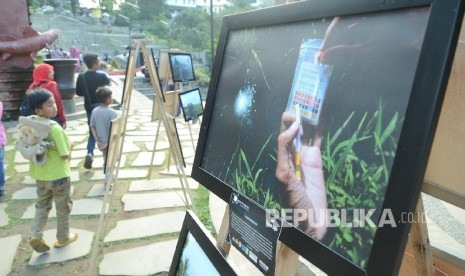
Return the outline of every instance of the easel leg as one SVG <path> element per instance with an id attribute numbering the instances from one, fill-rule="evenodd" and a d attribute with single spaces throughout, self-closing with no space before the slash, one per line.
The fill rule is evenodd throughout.
<path id="1" fill-rule="evenodd" d="M 421 195 L 420 196 L 417 205 L 413 220 L 414 222 L 411 229 L 410 236 L 410 240 L 412 245 L 414 258 L 415 267 L 418 275 L 424 276 L 422 275 L 434 276 L 434 268 L 432 258 L 431 249 L 428 236 L 427 226 L 425 218 L 424 208 Z"/>
<path id="2" fill-rule="evenodd" d="M 296 275 L 298 264 L 298 254 L 286 245 L 278 241 L 278 245 L 276 256 L 276 260 L 275 275 L 279 276 L 284 275 L 288 276 L 289 275 Z"/>
<path id="3" fill-rule="evenodd" d="M 192 144 L 192 147 L 195 152 L 195 146 L 193 137 L 191 127 L 190 122 L 187 122 L 188 128 L 189 131 Z"/>
<path id="4" fill-rule="evenodd" d="M 226 240 L 229 230 L 229 205 L 227 205 L 225 211 L 217 237 L 217 242 L 220 249 L 222 249 L 224 254 L 228 254 L 230 252 L 231 246 L 230 244 L 226 242 Z"/>
<path id="5" fill-rule="evenodd" d="M 160 128 L 161 122 L 159 118 L 155 139 L 154 142 L 154 146 L 152 152 L 151 162 L 150 163 L 148 175 L 148 179 L 152 178 L 151 177 L 152 170 L 154 158 L 155 157 L 157 142 Z"/>

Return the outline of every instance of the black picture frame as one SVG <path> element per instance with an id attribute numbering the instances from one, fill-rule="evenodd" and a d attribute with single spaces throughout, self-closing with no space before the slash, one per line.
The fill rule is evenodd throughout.
<path id="1" fill-rule="evenodd" d="M 215 246 L 216 242 L 215 241 L 208 231 L 192 211 L 187 211 L 184 220 L 179 237 L 168 275 L 174 276 L 178 270 L 188 237 L 193 238 L 206 255 L 201 257 L 207 257 L 212 266 L 216 269 L 219 275 L 237 275 L 233 267 L 219 249 Z M 208 273 L 210 271 L 203 265 L 199 268 L 203 271 L 200 275 L 213 275 Z M 201 253 L 199 252 L 196 257 L 200 257 Z M 200 266 L 199 262 L 194 264 L 195 265 Z"/>
<path id="2" fill-rule="evenodd" d="M 182 110 L 185 122 L 187 122 L 202 115 L 204 110 L 203 109 L 203 105 L 200 91 L 199 87 L 191 90 L 185 91 L 179 94 L 179 100 Z"/>
<path id="3" fill-rule="evenodd" d="M 332 127 L 331 123 L 342 129 L 341 123 L 354 119 L 350 113 L 343 115 L 343 110 L 355 106 L 354 112 L 371 114 L 366 117 L 360 116 L 360 124 L 364 118 L 369 121 L 387 110 L 392 97 L 400 99 L 401 107 L 392 108 L 389 119 L 396 120 L 394 146 L 391 150 L 390 163 L 375 216 L 378 223 L 381 219 L 381 212 L 389 210 L 396 225 L 387 225 L 376 227 L 370 240 L 356 239 L 352 236 L 339 236 L 350 245 L 369 247 L 365 263 L 356 263 L 350 256 L 350 251 L 337 251 L 330 247 L 330 241 L 317 240 L 296 227 L 283 227 L 280 240 L 315 265 L 330 275 L 395 275 L 399 270 L 412 221 L 404 221 L 404 215 L 413 213 L 420 193 L 424 174 L 456 46 L 464 9 L 462 1 L 415 0 L 371 1 L 335 1 L 316 0 L 295 3 L 224 17 L 192 172 L 192 177 L 227 203 L 232 191 L 238 189 L 237 182 L 227 178 L 239 161 L 248 161 L 256 167 L 258 158 L 267 158 L 260 172 L 264 174 L 261 184 L 276 183 L 276 161 L 267 157 L 277 148 L 277 140 L 281 116 L 285 110 L 299 54 L 299 47 L 304 39 L 323 39 L 330 24 L 337 17 L 345 21 L 347 31 L 362 22 L 366 29 L 359 29 L 358 38 L 375 37 L 391 46 L 355 62 L 348 59 L 357 57 L 355 52 L 337 57 L 330 83 L 322 117 L 334 119 L 328 110 L 333 111 L 340 116 L 338 124 L 328 120 L 318 130 Z M 388 89 L 391 93 L 376 104 L 365 101 L 364 96 L 369 96 L 381 82 L 391 85 L 406 82 L 400 89 Z M 417 28 L 407 24 L 395 29 L 399 16 L 407 14 L 419 19 Z M 357 84 L 361 94 L 353 95 L 340 93 L 329 96 L 331 89 L 355 88 Z M 250 144 L 258 140 L 263 144 L 254 144 L 249 151 L 237 151 L 239 138 Z M 239 119 L 234 117 L 234 100 L 249 113 Z M 322 150 L 335 137 L 323 135 Z M 344 83 L 353 79 L 346 75 L 358 73 L 364 70 L 349 86 Z M 244 105 L 239 95 L 250 96 L 254 101 Z M 408 38 L 410 45 L 401 44 L 405 34 L 417 36 Z M 269 121 L 276 121 L 272 136 L 267 132 L 270 125 Z M 262 207 L 265 216 L 265 204 L 241 192 Z M 332 171 L 324 167 L 325 181 Z M 271 186 L 279 193 L 283 191 L 283 186 Z M 388 24 L 380 25 L 379 17 L 386 19 Z M 368 158 L 373 158 L 372 153 L 361 151 Z M 353 33 L 344 38 L 354 38 Z M 283 96 L 275 91 L 285 91 Z M 260 116 L 267 118 L 257 122 Z M 359 131 L 356 126 L 350 131 Z M 374 182 L 374 188 L 381 186 Z"/>
<path id="4" fill-rule="evenodd" d="M 158 71 L 159 69 L 157 60 L 155 59 L 155 55 L 153 51 L 153 48 L 150 48 L 151 57 L 152 57 L 154 65 L 155 65 L 155 76 L 158 80 L 159 87 L 163 102 L 165 102 L 165 97 L 161 81 L 159 75 Z M 156 96 L 154 96 L 154 103 L 156 99 Z"/>
<path id="5" fill-rule="evenodd" d="M 195 76 L 193 64 L 192 57 L 190 53 L 178 53 L 168 52 L 169 57 L 170 67 L 172 79 L 173 82 L 182 82 L 195 81 Z"/>

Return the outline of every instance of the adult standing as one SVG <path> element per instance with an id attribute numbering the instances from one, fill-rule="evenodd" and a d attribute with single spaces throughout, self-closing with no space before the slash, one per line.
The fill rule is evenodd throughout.
<path id="1" fill-rule="evenodd" d="M 59 92 L 57 83 L 53 80 L 54 78 L 54 67 L 51 65 L 45 63 L 41 63 L 35 68 L 33 72 L 33 82 L 30 84 L 29 89 L 40 87 L 44 88 L 50 91 L 53 95 L 57 108 L 57 114 L 55 118 L 50 118 L 60 124 L 64 128 L 66 128 L 66 118 L 64 110 L 60 92 Z"/>
<path id="2" fill-rule="evenodd" d="M 84 63 L 85 63 L 88 69 L 85 73 L 80 74 L 77 79 L 76 86 L 76 95 L 84 97 L 84 105 L 87 115 L 88 125 L 90 125 L 90 119 L 92 112 L 94 108 L 100 105 L 100 103 L 96 96 L 96 91 L 98 87 L 105 86 L 110 84 L 110 79 L 105 73 L 98 71 L 100 67 L 100 61 L 98 55 L 93 53 L 88 53 L 83 56 Z M 96 143 L 89 126 L 89 136 L 87 144 L 87 154 L 85 158 L 84 168 L 91 169 L 92 165 L 95 146 Z"/>

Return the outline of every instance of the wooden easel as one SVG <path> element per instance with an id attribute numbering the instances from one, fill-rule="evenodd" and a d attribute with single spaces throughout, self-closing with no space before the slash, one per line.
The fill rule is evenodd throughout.
<path id="1" fill-rule="evenodd" d="M 100 248 L 100 243 L 103 242 L 102 237 L 103 230 L 106 229 L 106 205 L 111 203 L 112 197 L 110 193 L 110 189 L 112 185 L 116 185 L 116 181 L 118 176 L 122 153 L 129 111 L 135 72 L 136 59 L 139 51 L 139 46 L 136 42 L 135 47 L 135 51 L 131 51 L 131 54 L 128 59 L 128 64 L 126 74 L 126 85 L 123 92 L 124 97 L 123 97 L 121 105 L 122 113 L 121 118 L 120 116 L 121 121 L 116 132 L 122 134 L 118 141 L 115 149 L 116 153 L 106 173 L 105 179 L 106 183 L 103 201 L 96 233 L 95 236 L 92 247 L 91 260 L 89 267 L 88 274 L 90 276 L 96 275 L 95 271 L 95 267 L 97 260 L 97 253 Z"/>
<path id="2" fill-rule="evenodd" d="M 169 52 L 162 52 L 160 55 L 160 60 L 159 67 L 161 70 L 157 72 L 155 70 L 157 80 L 163 79 L 163 84 L 162 91 L 159 92 L 163 95 L 166 91 L 165 97 L 167 101 L 168 97 L 168 85 L 172 79 L 170 63 L 168 59 Z M 161 111 L 166 113 L 166 107 L 164 103 L 165 110 L 159 109 L 158 100 L 154 94 L 154 98 L 152 112 L 152 121 L 158 120 L 157 129 L 154 141 L 154 146 L 153 146 L 148 177 L 149 179 L 151 175 L 153 167 L 152 165 L 155 157 L 156 150 L 159 134 L 161 124 L 160 115 Z M 178 93 L 183 92 L 184 88 L 183 83 L 177 82 L 173 82 L 174 90 L 169 92 L 174 94 L 169 95 L 170 97 L 174 97 L 173 104 L 173 109 L 168 112 L 167 111 L 168 117 L 176 117 L 177 108 L 179 107 Z M 190 136 L 193 149 L 195 150 L 195 146 L 191 127 L 188 122 L 187 125 Z M 168 160 L 167 169 L 169 170 L 171 163 L 172 152 L 170 149 L 168 156 Z M 189 83 L 187 89 L 190 89 L 190 83 Z"/>
<path id="3" fill-rule="evenodd" d="M 292 275 L 296 275 L 297 270 L 298 266 L 298 257 L 300 256 L 286 245 L 278 241 L 276 256 L 276 260 L 275 275 L 285 275 L 287 276 Z M 229 203 L 226 207 L 225 211 L 217 237 L 217 242 L 218 246 L 222 251 L 223 255 L 228 255 L 230 251 L 231 246 L 226 240 L 229 230 L 229 220 L 230 222 L 229 213 Z"/>
<path id="4" fill-rule="evenodd" d="M 181 184 L 184 196 L 186 206 L 188 209 L 190 205 L 193 208 L 195 213 L 195 208 L 192 204 L 193 200 L 183 165 L 181 152 L 180 151 L 180 145 L 177 140 L 175 132 L 174 127 L 170 122 L 167 114 L 165 110 L 163 99 L 160 89 L 159 79 L 156 70 L 155 64 L 148 51 L 145 44 L 145 41 L 141 40 L 142 41 L 136 41 L 137 45 L 136 50 L 140 49 L 146 62 L 146 64 L 149 74 L 150 79 L 154 93 L 154 100 L 156 103 L 160 112 L 161 122 L 162 120 L 167 135 L 170 147 L 170 150 L 173 154 L 174 160 L 175 158 L 176 167 Z M 152 164 L 149 165 L 152 167 Z"/>
<path id="5" fill-rule="evenodd" d="M 414 258 L 415 268 L 417 275 L 421 276 L 425 275 L 430 276 L 434 276 L 434 269 L 432 257 L 431 248 L 429 241 L 428 234 L 427 225 L 425 221 L 425 215 L 423 203 L 422 198 L 420 194 L 417 204 L 416 210 L 413 217 L 414 221 L 411 228 L 410 233 L 409 239 L 413 249 L 413 254 Z"/>

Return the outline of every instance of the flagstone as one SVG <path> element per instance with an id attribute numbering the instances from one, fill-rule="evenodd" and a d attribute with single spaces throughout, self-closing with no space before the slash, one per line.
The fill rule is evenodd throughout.
<path id="1" fill-rule="evenodd" d="M 69 137 L 68 135 L 69 140 L 74 143 L 78 143 L 88 139 L 88 135 L 70 135 Z"/>
<path id="2" fill-rule="evenodd" d="M 176 246 L 177 239 L 161 242 L 148 245 L 105 254 L 99 268 L 99 275 L 155 275 L 164 272 L 168 272 L 170 267 Z"/>
<path id="3" fill-rule="evenodd" d="M 15 150 L 16 150 L 16 147 L 13 145 L 6 145 L 5 147 L 5 151 L 8 152 Z"/>
<path id="4" fill-rule="evenodd" d="M 192 157 L 185 158 L 185 162 L 188 164 L 192 165 L 194 162 L 195 156 L 190 156 Z"/>
<path id="5" fill-rule="evenodd" d="M 107 242 L 122 240 L 154 236 L 161 234 L 179 232 L 181 229 L 183 221 L 185 215 L 185 211 L 177 211 L 173 212 L 168 212 L 160 214 L 127 220 L 118 221 L 115 228 L 110 231 L 103 241 Z"/>
<path id="6" fill-rule="evenodd" d="M 190 147 L 184 147 L 182 148 L 183 152 L 183 157 L 186 158 L 191 157 L 195 155 L 195 151 L 192 147 L 188 146 Z"/>
<path id="7" fill-rule="evenodd" d="M 132 131 L 126 132 L 126 136 L 147 136 L 154 137 L 156 133 L 154 130 L 150 130 L 152 131 Z"/>
<path id="8" fill-rule="evenodd" d="M 29 160 L 25 159 L 18 150 L 17 152 L 16 150 L 14 161 L 15 164 L 22 163 L 29 163 Z"/>
<path id="9" fill-rule="evenodd" d="M 104 184 L 96 184 L 92 186 L 90 190 L 86 196 L 89 197 L 100 197 L 105 195 L 105 188 Z M 110 193 L 111 195 L 111 190 Z"/>
<path id="10" fill-rule="evenodd" d="M 21 235 L 13 235 L 15 236 L 3 237 L 5 238 L 0 238 L 0 275 L 7 275 L 11 272 L 13 263 L 16 253 L 18 247 L 21 241 Z"/>
<path id="11" fill-rule="evenodd" d="M 146 180 L 135 180 L 130 183 L 129 192 L 135 192 L 155 190 L 178 189 L 182 189 L 181 183 L 179 177 L 171 177 L 169 178 L 161 178 Z M 188 184 L 190 189 L 198 189 L 198 182 L 193 179 L 189 177 L 187 178 Z"/>
<path id="12" fill-rule="evenodd" d="M 175 165 L 173 165 L 168 168 L 159 172 L 160 174 L 165 175 L 178 175 L 178 173 Z M 186 175 L 187 176 L 191 176 L 192 166 L 186 166 L 188 167 L 184 168 L 184 172 Z"/>
<path id="13" fill-rule="evenodd" d="M 147 177 L 148 173 L 148 169 L 120 169 L 118 172 L 118 179 L 126 179 L 143 178 Z M 95 172 L 90 179 L 93 180 L 103 180 L 105 179 L 105 175 L 102 170 L 101 172 Z"/>
<path id="14" fill-rule="evenodd" d="M 158 140 L 156 147 L 156 150 L 164 150 L 169 149 L 169 142 L 165 141 Z M 145 145 L 147 150 L 149 151 L 153 151 L 154 145 L 153 139 L 152 142 L 146 142 Z"/>
<path id="15" fill-rule="evenodd" d="M 29 171 L 30 167 L 29 164 L 22 164 L 18 165 L 15 165 L 14 167 L 16 171 L 16 172 L 20 173 L 24 173 Z"/>
<path id="16" fill-rule="evenodd" d="M 84 198 L 86 199 L 73 200 L 73 205 L 71 213 L 72 216 L 76 215 L 99 215 L 101 212 L 103 201 L 99 199 L 88 199 Z M 35 203 L 27 208 L 25 212 L 22 217 L 22 219 L 30 219 L 34 218 L 35 212 Z M 52 208 L 49 214 L 49 218 L 52 218 L 56 217 L 56 211 L 55 204 L 52 204 Z M 107 202 L 106 207 L 106 213 L 108 213 L 109 205 Z"/>
<path id="17" fill-rule="evenodd" d="M 141 151 L 139 147 L 131 141 L 124 141 L 123 146 L 123 153 L 136 152 L 137 152 Z M 126 137 L 128 137 L 127 135 Z"/>
<path id="18" fill-rule="evenodd" d="M 34 185 L 36 184 L 36 180 L 31 178 L 30 176 L 26 176 L 22 182 L 20 183 L 28 185 Z"/>
<path id="19" fill-rule="evenodd" d="M 11 199 L 19 200 L 28 199 L 37 199 L 36 187 L 29 187 L 18 190 L 14 193 L 13 194 Z M 71 186 L 71 194 L 73 194 L 74 188 L 74 186 Z"/>
<path id="20" fill-rule="evenodd" d="M 124 204 L 124 211 L 144 210 L 149 209 L 167 208 L 178 207 L 185 207 L 185 201 L 184 195 L 182 191 L 172 191 L 170 192 L 147 193 L 141 194 L 136 194 L 128 193 L 122 196 L 122 201 Z"/>
<path id="21" fill-rule="evenodd" d="M 135 123 L 128 122 L 126 126 L 126 131 L 132 131 L 137 129 L 139 124 Z"/>
<path id="22" fill-rule="evenodd" d="M 90 253 L 94 233 L 89 231 L 78 229 L 71 228 L 70 231 L 78 234 L 78 239 L 74 242 L 66 246 L 59 248 L 54 248 L 53 244 L 56 240 L 56 229 L 48 230 L 44 232 L 44 239 L 51 248 L 49 252 L 42 253 L 38 253 L 34 251 L 29 261 L 29 265 L 33 266 L 45 264 L 52 263 L 62 262 L 78 258 L 85 256 Z"/>
<path id="23" fill-rule="evenodd" d="M 125 137 L 125 141 L 136 142 L 153 142 L 155 139 L 155 132 L 153 135 L 149 136 L 132 136 L 126 135 Z"/>
<path id="24" fill-rule="evenodd" d="M 150 161 L 152 158 L 152 152 L 140 152 L 134 161 L 132 162 L 131 166 L 136 166 L 134 167 L 143 166 L 150 166 Z M 164 152 L 155 152 L 154 158 L 152 164 L 152 165 L 157 166 L 162 166 L 166 158 L 166 153 Z"/>

